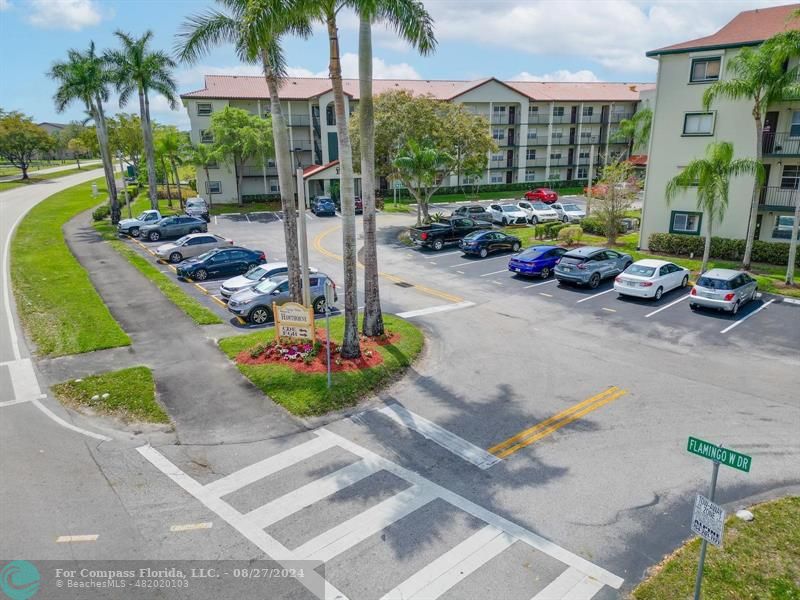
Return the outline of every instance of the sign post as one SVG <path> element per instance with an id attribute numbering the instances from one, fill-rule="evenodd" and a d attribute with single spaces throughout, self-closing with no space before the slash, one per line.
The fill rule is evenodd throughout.
<path id="1" fill-rule="evenodd" d="M 690 436 L 688 440 L 687 451 L 693 454 L 712 460 L 713 464 L 711 482 L 708 499 L 699 494 L 697 495 L 692 519 L 691 530 L 703 538 L 700 553 L 694 591 L 694 600 L 700 600 L 704 564 L 708 540 L 718 546 L 722 546 L 725 512 L 722 507 L 714 503 L 719 467 L 722 464 L 744 472 L 749 472 L 752 461 L 751 457 Z"/>
<path id="2" fill-rule="evenodd" d="M 300 252 L 300 260 L 303 304 L 308 307 L 311 303 L 310 296 L 310 292 L 308 254 L 308 245 L 306 229 L 306 204 L 304 180 L 302 167 L 298 167 L 296 173 L 297 182 L 298 212 L 298 218 L 297 222 Z"/>
<path id="3" fill-rule="evenodd" d="M 277 339 L 284 338 L 306 340 L 311 340 L 312 344 L 316 341 L 313 312 L 313 309 L 299 304 L 290 302 L 282 305 L 273 304 L 273 312 L 276 330 Z"/>
<path id="4" fill-rule="evenodd" d="M 331 381 L 331 364 L 330 335 L 330 310 L 335 301 L 335 288 L 330 280 L 326 280 L 324 291 L 325 295 L 326 334 L 326 354 L 327 376 L 327 386 L 329 390 L 332 384 Z"/>

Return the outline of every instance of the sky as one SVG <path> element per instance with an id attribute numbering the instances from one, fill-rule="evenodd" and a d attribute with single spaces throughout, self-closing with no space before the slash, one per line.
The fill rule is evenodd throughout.
<path id="1" fill-rule="evenodd" d="M 475 79 L 491 76 L 507 80 L 654 82 L 657 63 L 645 57 L 645 51 L 711 34 L 742 10 L 792 3 L 780 0 L 423 0 L 434 20 L 438 46 L 434 54 L 422 58 L 391 31 L 379 23 L 373 28 L 374 77 L 379 78 L 424 79 Z M 19 110 L 39 121 L 65 122 L 83 118 L 83 108 L 76 103 L 57 114 L 52 99 L 56 84 L 46 76 L 52 62 L 63 59 L 70 48 L 85 49 L 92 40 L 99 49 L 116 47 L 115 29 L 138 35 L 149 29 L 154 33 L 153 48 L 173 51 L 176 33 L 186 18 L 216 6 L 214 0 L 0 0 L 0 106 L 5 110 Z M 203 74 L 259 74 L 257 67 L 240 63 L 229 46 L 218 47 L 194 65 L 179 64 L 174 73 L 179 93 L 203 88 Z M 309 40 L 286 38 L 284 45 L 291 76 L 327 76 L 327 34 L 318 24 Z M 340 14 L 339 29 L 344 77 L 357 77 L 357 17 L 345 11 Z M 171 110 L 165 98 L 158 96 L 150 100 L 154 120 L 188 128 L 186 109 Z M 115 95 L 106 108 L 109 113 L 138 111 L 137 102 L 120 109 Z"/>

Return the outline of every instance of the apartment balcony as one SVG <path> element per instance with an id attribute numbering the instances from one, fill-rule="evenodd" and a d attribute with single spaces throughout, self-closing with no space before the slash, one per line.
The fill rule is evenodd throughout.
<path id="1" fill-rule="evenodd" d="M 549 115 L 547 114 L 529 113 L 527 121 L 529 125 L 544 124 L 549 124 Z"/>
<path id="2" fill-rule="evenodd" d="M 559 136 L 553 135 L 551 141 L 551 145 L 555 146 L 558 145 L 569 145 L 570 143 L 574 144 L 574 141 L 571 142 L 569 135 L 563 135 Z"/>
<path id="3" fill-rule="evenodd" d="M 537 158 L 535 159 L 526 160 L 525 165 L 527 167 L 545 167 L 547 163 L 547 158 Z"/>
<path id="4" fill-rule="evenodd" d="M 510 162 L 505 159 L 501 161 L 489 161 L 489 169 L 512 169 L 517 168 L 513 161 Z"/>
<path id="5" fill-rule="evenodd" d="M 309 140 L 302 140 L 294 139 L 292 142 L 292 150 L 300 149 L 300 151 L 312 151 L 312 142 Z"/>
<path id="6" fill-rule="evenodd" d="M 779 210 L 792 211 L 796 208 L 800 191 L 794 188 L 783 188 L 775 186 L 762 187 L 759 203 L 760 208 L 767 210 Z"/>
<path id="7" fill-rule="evenodd" d="M 292 115 L 288 121 L 290 126 L 306 127 L 310 126 L 310 119 L 309 115 L 305 114 L 299 115 Z"/>
<path id="8" fill-rule="evenodd" d="M 613 111 L 610 115 L 609 119 L 611 123 L 618 123 L 623 120 L 630 119 L 633 115 L 633 113 L 629 111 Z"/>
<path id="9" fill-rule="evenodd" d="M 601 143 L 600 136 L 583 136 L 576 138 L 576 144 L 585 145 L 597 144 Z"/>
<path id="10" fill-rule="evenodd" d="M 242 175 L 245 177 L 263 177 L 265 173 L 267 177 L 273 177 L 277 176 L 277 167 L 273 166 L 267 166 L 265 170 L 260 166 L 244 166 Z"/>
<path id="11" fill-rule="evenodd" d="M 598 124 L 602 122 L 602 116 L 600 112 L 598 112 L 591 115 L 582 115 L 581 122 L 585 124 Z"/>
<path id="12" fill-rule="evenodd" d="M 790 133 L 770 132 L 764 132 L 762 138 L 762 151 L 765 156 L 783 156 L 800 157 L 800 135 L 791 135 Z"/>
<path id="13" fill-rule="evenodd" d="M 512 119 L 510 115 L 504 114 L 494 114 L 491 119 L 491 125 L 515 125 L 519 124 L 519 119 L 515 117 Z"/>

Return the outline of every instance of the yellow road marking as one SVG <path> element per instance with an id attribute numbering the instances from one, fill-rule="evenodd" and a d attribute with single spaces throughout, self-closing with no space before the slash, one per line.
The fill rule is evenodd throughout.
<path id="1" fill-rule="evenodd" d="M 395 283 L 403 283 L 408 284 L 420 292 L 455 303 L 463 302 L 463 298 L 424 286 L 418 285 L 391 274 L 379 272 L 379 276 Z M 315 237 L 312 242 L 314 249 L 325 256 L 339 261 L 344 260 L 342 256 L 334 253 L 326 249 L 322 246 L 322 240 L 335 231 L 341 229 L 340 224 L 327 229 L 322 232 Z M 358 260 L 357 267 L 363 269 L 363 264 Z"/>
<path id="2" fill-rule="evenodd" d="M 615 386 L 614 385 L 601 393 L 591 397 L 527 429 L 488 449 L 489 452 L 500 458 L 504 458 L 525 447 L 551 434 L 562 427 L 622 396 L 628 392 Z"/>

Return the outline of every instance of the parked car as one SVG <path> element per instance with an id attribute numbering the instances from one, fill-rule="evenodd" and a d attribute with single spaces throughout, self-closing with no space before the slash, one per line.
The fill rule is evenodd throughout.
<path id="1" fill-rule="evenodd" d="M 462 206 L 457 208 L 452 212 L 451 217 L 467 217 L 479 221 L 492 222 L 492 216 L 483 205 L 468 205 L 466 206 Z"/>
<path id="2" fill-rule="evenodd" d="M 118 233 L 129 235 L 133 237 L 138 237 L 142 227 L 156 223 L 162 219 L 161 213 L 157 210 L 145 210 L 135 218 L 129 219 L 123 219 L 119 221 L 117 229 Z"/>
<path id="3" fill-rule="evenodd" d="M 354 200 L 355 206 L 355 214 L 362 214 L 363 210 L 363 203 L 362 199 L 357 195 Z M 340 197 L 336 197 L 334 201 L 337 210 L 341 212 L 341 201 Z"/>
<path id="4" fill-rule="evenodd" d="M 592 289 L 597 288 L 601 281 L 606 278 L 615 276 L 621 273 L 631 265 L 633 261 L 631 256 L 610 249 L 586 246 L 566 252 L 555 266 L 554 275 L 559 282 L 572 283 L 582 285 L 586 285 Z"/>
<path id="5" fill-rule="evenodd" d="M 163 260 L 167 260 L 174 264 L 179 263 L 185 259 L 197 256 L 215 248 L 232 245 L 233 241 L 215 234 L 205 233 L 199 233 L 197 234 L 189 234 L 173 242 L 161 245 L 155 251 L 156 257 Z"/>
<path id="6" fill-rule="evenodd" d="M 200 218 L 208 222 L 210 221 L 209 209 L 204 199 L 200 197 L 195 197 L 186 199 L 185 208 L 185 213 L 189 216 Z"/>
<path id="7" fill-rule="evenodd" d="M 690 309 L 695 310 L 699 307 L 714 308 L 729 312 L 733 315 L 737 314 L 741 306 L 756 298 L 757 290 L 757 282 L 744 271 L 725 269 L 713 269 L 701 275 L 690 292 Z"/>
<path id="8" fill-rule="evenodd" d="M 586 217 L 586 212 L 576 204 L 572 203 L 568 203 L 556 202 L 551 205 L 551 207 L 556 213 L 561 221 L 565 223 L 576 223 Z"/>
<path id="9" fill-rule="evenodd" d="M 536 200 L 549 204 L 558 201 L 558 194 L 554 190 L 547 188 L 536 188 L 536 189 L 528 191 L 524 194 L 525 199 L 533 201 Z"/>
<path id="10" fill-rule="evenodd" d="M 317 216 L 335 216 L 336 212 L 336 207 L 333 201 L 328 196 L 318 196 L 313 198 L 311 202 L 310 209 L 313 214 Z"/>
<path id="11" fill-rule="evenodd" d="M 141 227 L 139 237 L 153 241 L 157 241 L 163 238 L 178 238 L 191 233 L 207 232 L 207 223 L 202 219 L 181 215 L 177 215 L 164 218 L 152 224 Z"/>
<path id="12" fill-rule="evenodd" d="M 220 286 L 220 293 L 225 301 L 235 293 L 242 290 L 253 286 L 266 279 L 286 275 L 288 272 L 288 264 L 285 262 L 275 262 L 258 265 L 246 273 L 227 280 Z M 310 266 L 309 274 L 317 274 L 318 270 Z"/>
<path id="13" fill-rule="evenodd" d="M 527 276 L 533 276 L 538 275 L 543 279 L 547 279 L 560 259 L 568 250 L 558 246 L 552 246 L 542 245 L 540 246 L 533 246 L 525 249 L 521 252 L 511 257 L 508 264 L 508 270 L 517 274 Z"/>
<path id="14" fill-rule="evenodd" d="M 232 247 L 218 248 L 209 251 L 197 257 L 188 259 L 180 263 L 177 268 L 178 277 L 202 281 L 211 278 L 229 277 L 245 273 L 255 266 L 266 262 L 265 252 L 251 250 L 243 247 L 233 246 Z"/>
<path id="15" fill-rule="evenodd" d="M 242 290 L 234 294 L 228 302 L 228 310 L 236 316 L 257 324 L 262 324 L 273 320 L 272 306 L 274 302 L 279 305 L 291 301 L 288 278 L 281 276 L 262 281 L 253 287 Z M 326 281 L 330 280 L 334 287 L 334 299 L 338 300 L 335 284 L 327 275 L 319 273 L 311 276 L 309 281 L 313 308 L 316 313 L 322 313 L 325 309 L 325 289 Z"/>
<path id="16" fill-rule="evenodd" d="M 527 221 L 532 224 L 538 224 L 539 222 L 556 221 L 558 220 L 558 215 L 556 211 L 546 204 L 538 201 L 531 202 L 523 199 L 516 204 L 526 215 Z"/>
<path id="17" fill-rule="evenodd" d="M 492 217 L 492 222 L 501 224 L 504 226 L 514 224 L 526 224 L 528 218 L 526 212 L 514 204 L 490 204 L 488 211 Z"/>
<path id="18" fill-rule="evenodd" d="M 614 289 L 621 295 L 659 300 L 665 292 L 678 288 L 684 288 L 688 285 L 690 270 L 668 261 L 649 259 L 643 259 L 632 264 L 621 274 L 615 278 Z"/>
<path id="19" fill-rule="evenodd" d="M 465 254 L 477 255 L 484 258 L 493 252 L 504 251 L 511 251 L 515 253 L 519 251 L 521 247 L 521 242 L 519 238 L 497 231 L 476 231 L 467 235 L 459 242 L 459 246 Z"/>
<path id="20" fill-rule="evenodd" d="M 424 247 L 430 247 L 437 251 L 442 249 L 447 244 L 457 242 L 473 231 L 491 229 L 492 224 L 467 218 L 448 218 L 442 221 L 428 225 L 410 228 L 409 232 L 411 240 L 417 245 Z"/>

